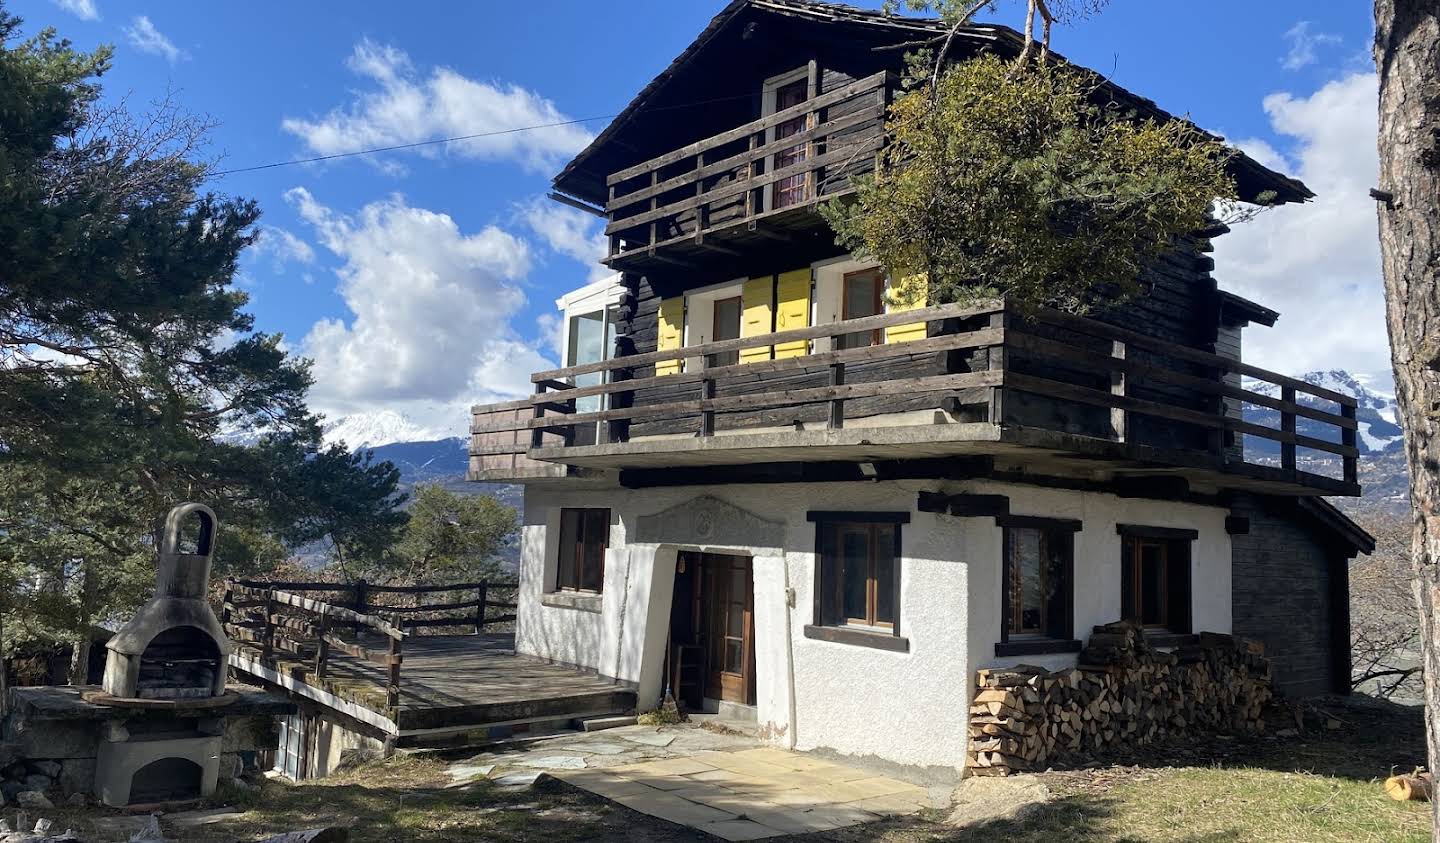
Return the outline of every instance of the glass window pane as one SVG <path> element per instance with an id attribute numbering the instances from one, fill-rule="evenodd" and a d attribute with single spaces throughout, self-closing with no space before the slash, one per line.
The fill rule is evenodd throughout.
<path id="1" fill-rule="evenodd" d="M 608 544 L 609 510 L 601 509 L 586 510 L 583 545 L 583 558 L 581 566 L 581 589 L 600 591 L 603 584 L 604 552 Z"/>
<path id="2" fill-rule="evenodd" d="M 1165 622 L 1164 608 L 1165 604 L 1164 579 L 1165 567 L 1163 546 L 1149 542 L 1140 544 L 1139 578 L 1140 600 L 1140 620 L 1143 625 L 1159 625 Z"/>
<path id="3" fill-rule="evenodd" d="M 880 295 L 883 288 L 883 273 L 878 269 L 852 273 L 842 279 L 842 318 L 846 320 L 878 315 L 883 311 Z M 841 349 L 866 347 L 879 343 L 881 332 L 872 330 L 851 333 L 836 338 L 836 346 Z"/>
<path id="4" fill-rule="evenodd" d="M 874 621 L 878 624 L 894 624 L 895 591 L 894 526 L 886 524 L 875 526 L 875 570 L 876 608 Z"/>
<path id="5" fill-rule="evenodd" d="M 566 508 L 561 510 L 561 523 L 557 572 L 557 588 L 578 588 L 578 574 L 577 567 L 582 528 L 581 521 L 583 510 Z"/>
<path id="6" fill-rule="evenodd" d="M 593 313 L 575 314 L 569 317 L 569 328 L 570 332 L 567 365 L 574 366 L 600 361 L 606 358 L 606 336 L 604 312 L 598 311 Z M 601 409 L 599 395 L 577 399 L 577 412 L 592 412 Z M 574 377 L 574 381 L 577 386 L 599 385 L 602 381 L 603 373 L 592 373 Z"/>
<path id="7" fill-rule="evenodd" d="M 1047 532 L 1045 545 L 1048 562 L 1045 579 L 1046 587 L 1044 629 L 1045 634 L 1057 638 L 1071 638 L 1073 631 L 1069 616 L 1069 593 L 1067 584 L 1070 576 L 1070 557 L 1073 544 L 1072 534 L 1061 532 Z"/>
<path id="8" fill-rule="evenodd" d="M 741 673 L 743 666 L 743 656 L 741 643 L 739 640 L 727 638 L 726 643 L 724 665 L 724 671 L 732 673 Z"/>
<path id="9" fill-rule="evenodd" d="M 841 527 L 842 579 L 842 595 L 844 618 L 862 620 L 867 620 L 867 591 L 869 572 L 869 531 L 852 525 Z"/>
<path id="10" fill-rule="evenodd" d="M 1045 587 L 1042 569 L 1043 533 L 1037 528 L 1016 528 L 1011 530 L 1011 631 L 1018 633 L 1037 633 L 1043 631 L 1043 620 L 1045 605 Z"/>

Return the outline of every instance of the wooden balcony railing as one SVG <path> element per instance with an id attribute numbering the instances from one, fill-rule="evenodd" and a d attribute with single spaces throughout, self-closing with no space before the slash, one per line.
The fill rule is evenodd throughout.
<path id="1" fill-rule="evenodd" d="M 256 648 L 261 665 L 275 669 L 277 658 L 300 662 L 318 682 L 330 673 L 332 650 L 386 668 L 385 695 L 389 708 L 399 707 L 404 640 L 421 627 L 439 627 L 484 632 L 488 626 L 508 624 L 515 620 L 514 582 L 408 586 L 372 585 L 361 579 L 354 583 L 282 582 L 229 579 L 226 583 L 221 614 L 225 632 L 233 641 Z M 419 595 L 475 591 L 475 598 L 439 603 L 423 603 Z M 409 605 L 375 604 L 374 593 L 410 595 Z M 329 602 L 302 594 L 326 593 Z M 487 608 L 497 608 L 506 614 L 486 615 Z M 508 593 L 509 600 L 493 599 L 501 592 Z"/>
<path id="2" fill-rule="evenodd" d="M 699 438 L 717 435 L 717 418 L 728 414 L 740 420 L 725 432 L 740 432 L 764 411 L 795 407 L 822 407 L 825 427 L 844 428 L 848 402 L 866 398 L 908 399 L 920 394 L 936 394 L 935 408 L 957 394 L 982 395 L 981 419 L 1006 428 L 1058 429 L 1032 413 L 1036 405 L 1094 407 L 1097 414 L 1077 429 L 1076 412 L 1059 413 L 1069 432 L 1122 444 L 1149 445 L 1134 429 L 1144 419 L 1148 435 L 1168 425 L 1194 435 L 1183 449 L 1201 453 L 1219 466 L 1240 460 L 1234 437 L 1246 435 L 1280 442 L 1280 468 L 1297 471 L 1296 448 L 1311 449 L 1341 459 L 1345 484 L 1355 484 L 1357 473 L 1355 398 L 1238 361 L 1088 318 L 1048 310 L 1022 316 L 998 302 L 979 306 L 943 305 L 671 350 L 644 353 L 534 374 L 530 418 L 499 421 L 476 410 L 475 443 L 503 432 L 529 432 L 529 444 L 472 449 L 472 454 L 523 452 L 561 463 L 582 430 L 594 431 L 593 444 L 619 444 L 629 439 L 629 424 L 648 419 L 678 419 Z M 828 338 L 924 321 L 930 326 L 924 339 L 713 367 L 702 366 L 711 354 Z M 946 361 L 938 373 L 847 383 L 847 372 L 879 362 L 928 356 Z M 1246 421 L 1236 410 L 1244 402 L 1278 411 L 1278 428 Z M 684 371 L 657 376 L 649 373 L 657 362 L 687 360 Z M 1225 376 L 1236 375 L 1278 387 L 1278 399 Z M 1297 433 L 1297 418 L 1316 421 L 1328 438 Z M 602 409 L 577 413 L 576 399 L 602 395 Z M 825 376 L 823 385 L 797 387 L 791 375 Z M 1297 402 L 1302 393 L 1335 405 L 1334 411 Z M 602 384 L 573 386 L 576 376 L 604 373 Z"/>
<path id="3" fill-rule="evenodd" d="M 610 260 L 639 249 L 650 250 L 687 241 L 702 242 L 707 235 L 787 211 L 848 189 L 848 173 L 868 168 L 883 144 L 883 118 L 895 77 L 883 71 L 799 104 L 612 174 L 607 179 L 610 195 L 607 205 Z M 804 176 L 803 200 L 779 207 L 764 200 L 768 186 L 795 176 Z M 802 159 L 788 166 L 772 167 L 777 154 L 798 150 Z M 803 119 L 803 129 L 777 139 L 775 128 Z"/>

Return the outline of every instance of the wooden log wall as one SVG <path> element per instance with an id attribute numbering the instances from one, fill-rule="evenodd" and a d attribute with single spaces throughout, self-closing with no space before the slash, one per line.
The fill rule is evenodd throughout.
<path id="1" fill-rule="evenodd" d="M 970 714 L 967 774 L 1002 775 L 1036 769 L 1073 757 L 1137 747 L 1168 737 L 1206 733 L 1263 733 L 1265 708 L 1273 698 L 1269 664 L 1258 644 L 1226 635 L 1201 633 L 1197 640 L 1166 653 L 1150 646 L 1138 626 L 1124 622 L 1097 626 L 1075 668 L 1051 672 L 1030 666 L 978 670 Z"/>
<path id="2" fill-rule="evenodd" d="M 1299 697 L 1349 690 L 1350 672 L 1349 646 L 1348 554 L 1354 550 L 1326 544 L 1330 531 L 1317 530 L 1293 507 L 1293 502 L 1237 493 L 1231 501 L 1231 512 L 1249 519 L 1249 532 L 1231 536 L 1233 628 L 1236 633 L 1263 641 L 1273 663 L 1276 687 L 1287 694 Z"/>

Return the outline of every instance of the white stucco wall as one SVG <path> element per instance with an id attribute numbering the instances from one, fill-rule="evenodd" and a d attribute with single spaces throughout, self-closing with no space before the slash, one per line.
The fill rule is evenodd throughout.
<path id="1" fill-rule="evenodd" d="M 1227 632 L 1230 628 L 1230 548 L 1221 508 L 989 482 L 898 481 L 881 483 L 788 484 L 645 490 L 527 487 L 516 648 L 522 652 L 589 668 L 638 686 L 641 708 L 653 707 L 659 697 L 676 557 L 680 550 L 749 554 L 754 560 L 757 716 L 765 735 L 778 744 L 803 749 L 823 748 L 905 764 L 953 768 L 963 767 L 971 677 L 975 668 L 1020 662 L 1057 666 L 1074 663 L 1074 655 L 997 659 L 993 654 L 1000 628 L 1001 531 L 992 518 L 957 518 L 914 511 L 920 490 L 1007 494 L 1014 513 L 1077 519 L 1084 523 L 1075 543 L 1075 616 L 1077 637 L 1094 625 L 1120 617 L 1120 541 L 1116 523 L 1195 529 L 1201 534 L 1193 546 L 1193 629 Z M 902 526 L 900 623 L 910 651 L 896 652 L 807 638 L 803 628 L 812 622 L 816 526 L 806 518 L 810 510 L 910 512 L 910 522 Z M 612 523 L 600 613 L 542 604 L 542 595 L 554 579 L 559 509 L 566 506 L 610 507 Z M 715 535 L 705 540 L 641 543 L 635 533 L 637 520 L 665 512 L 664 521 L 679 523 L 692 508 L 711 506 L 710 498 L 752 514 L 759 534 L 767 521 L 777 524 L 782 547 L 758 546 L 747 535 Z"/>

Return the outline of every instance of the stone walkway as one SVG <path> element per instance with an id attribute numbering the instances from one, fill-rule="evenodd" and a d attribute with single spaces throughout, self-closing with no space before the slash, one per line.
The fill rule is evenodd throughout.
<path id="1" fill-rule="evenodd" d="M 823 831 L 915 812 L 935 804 L 928 789 L 833 761 L 758 745 L 752 738 L 715 733 L 692 726 L 664 727 L 633 726 L 587 734 L 567 734 L 539 740 L 522 749 L 481 754 L 449 768 L 459 787 L 482 776 L 502 785 L 525 786 L 542 772 L 637 811 L 730 840 L 753 840 L 782 835 Z"/>

